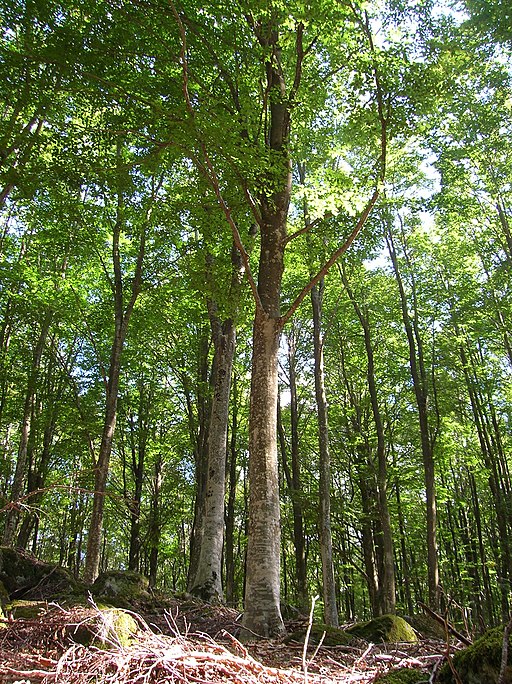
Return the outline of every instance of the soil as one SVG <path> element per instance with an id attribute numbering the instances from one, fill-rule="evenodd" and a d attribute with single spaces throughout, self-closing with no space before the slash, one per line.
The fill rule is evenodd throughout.
<path id="1" fill-rule="evenodd" d="M 113 634 L 109 650 L 77 643 L 77 633 L 101 619 L 101 611 L 94 605 L 68 607 L 51 601 L 39 605 L 39 614 L 32 617 L 7 617 L 0 625 L 0 683 L 21 684 L 54 682 L 82 684 L 88 683 L 147 684 L 151 682 L 232 682 L 238 684 L 264 684 L 272 682 L 312 684 L 373 682 L 391 669 L 407 667 L 422 671 L 426 683 L 445 658 L 446 644 L 436 640 L 421 640 L 414 644 L 373 644 L 356 640 L 349 645 L 325 647 L 307 643 L 307 649 L 288 635 L 307 632 L 307 618 L 287 623 L 288 637 L 277 641 L 260 641 L 242 645 L 238 640 L 241 614 L 226 607 L 206 605 L 194 600 L 166 600 L 147 606 L 134 606 L 133 614 L 141 629 L 129 646 L 121 645 Z"/>

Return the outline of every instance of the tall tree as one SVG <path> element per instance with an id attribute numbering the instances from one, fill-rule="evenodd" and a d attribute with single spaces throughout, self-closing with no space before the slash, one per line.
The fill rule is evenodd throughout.
<path id="1" fill-rule="evenodd" d="M 102 531 L 107 480 L 117 415 L 117 409 L 121 368 L 121 358 L 131 316 L 141 289 L 147 236 L 151 223 L 151 214 L 159 189 L 158 181 L 153 177 L 151 189 L 146 201 L 139 227 L 138 244 L 135 251 L 135 262 L 133 266 L 133 273 L 128 283 L 121 255 L 123 237 L 127 230 L 124 181 L 122 168 L 124 148 L 123 141 L 118 140 L 116 144 L 116 198 L 112 229 L 112 276 L 106 272 L 113 299 L 114 321 L 114 332 L 111 346 L 108 373 L 105 379 L 105 413 L 100 447 L 94 469 L 94 486 L 93 505 L 89 528 L 84 575 L 84 580 L 91 584 L 96 578 L 99 571 Z"/>
<path id="2" fill-rule="evenodd" d="M 252 344 L 252 368 L 249 441 L 249 524 L 244 624 L 246 635 L 269 636 L 283 633 L 284 627 L 280 611 L 280 525 L 276 422 L 278 377 L 277 367 L 281 329 L 307 295 L 349 246 L 361 229 L 379 196 L 379 189 L 375 189 L 361 212 L 349 237 L 337 248 L 315 276 L 305 286 L 284 315 L 281 311 L 281 288 L 287 245 L 306 230 L 288 235 L 288 216 L 292 194 L 291 134 L 292 115 L 303 80 L 303 72 L 306 60 L 323 31 L 324 18 L 319 19 L 319 27 L 306 25 L 298 15 L 291 30 L 282 8 L 276 4 L 265 13 L 246 12 L 247 38 L 253 52 L 258 45 L 265 68 L 261 105 L 264 138 L 256 137 L 253 148 L 264 160 L 255 171 L 259 182 L 256 188 L 250 187 L 248 178 L 242 178 L 242 187 L 259 230 L 260 241 L 257 283 L 252 274 L 248 254 L 230 208 L 224 199 L 221 182 L 212 160 L 212 152 L 200 130 L 200 113 L 190 91 L 191 66 L 188 57 L 186 23 L 173 5 L 173 10 L 182 38 L 181 56 L 184 94 L 191 124 L 197 132 L 200 151 L 199 165 L 215 193 L 241 253 L 255 302 Z M 383 181 L 387 138 L 387 110 L 375 60 L 370 68 L 370 84 L 376 92 L 377 107 L 370 113 L 373 128 L 378 131 L 380 163 L 377 174 L 377 186 Z M 236 146 L 243 155 L 251 151 L 252 122 L 244 121 L 244 110 L 238 98 L 238 85 L 222 67 L 219 76 L 225 81 L 232 98 L 228 105 L 242 122 Z M 355 42 L 361 40 L 370 54 L 374 53 L 368 18 L 362 20 L 354 6 L 348 9 L 332 7 L 333 21 L 355 27 Z M 315 60 L 313 71 L 319 83 L 321 63 Z M 260 562 L 263 555 L 266 559 L 265 565 Z"/>

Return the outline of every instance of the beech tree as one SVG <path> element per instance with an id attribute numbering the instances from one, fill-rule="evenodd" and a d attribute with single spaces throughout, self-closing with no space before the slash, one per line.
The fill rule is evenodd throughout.
<path id="1" fill-rule="evenodd" d="M 506 584 L 512 573 L 510 544 L 510 333 L 511 192 L 509 39 L 503 2 L 467 0 L 468 21 L 437 3 L 366 3 L 260 4 L 120 2 L 5 3 L 0 12 L 2 65 L 0 143 L 0 513 L 5 543 L 20 544 L 83 575 L 92 580 L 100 569 L 124 565 L 148 574 L 152 586 L 194 591 L 206 599 L 239 603 L 245 582 L 244 626 L 247 637 L 282 634 L 281 590 L 305 609 L 313 592 L 323 594 L 326 621 L 336 622 L 338 606 L 346 621 L 396 609 L 414 612 L 416 601 L 438 602 L 442 585 L 452 612 L 457 604 L 472 606 L 474 620 L 495 621 L 509 610 Z M 291 401 L 278 407 L 278 363 L 284 353 L 283 330 L 292 342 L 288 367 Z M 342 258 L 341 281 L 329 271 Z M 293 359 L 306 363 L 301 376 Z"/>

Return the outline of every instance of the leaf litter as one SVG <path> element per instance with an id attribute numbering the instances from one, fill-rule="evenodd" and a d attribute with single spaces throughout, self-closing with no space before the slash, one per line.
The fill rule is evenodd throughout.
<path id="1" fill-rule="evenodd" d="M 423 640 L 415 644 L 370 644 L 361 641 L 354 645 L 324 647 L 306 643 L 263 640 L 244 645 L 236 637 L 240 629 L 239 615 L 234 609 L 176 601 L 172 607 L 159 614 L 142 616 L 132 612 L 140 628 L 130 645 L 123 646 L 112 631 L 107 639 L 107 649 L 76 643 L 76 636 L 84 626 L 96 624 L 104 614 L 94 606 L 66 608 L 50 603 L 44 613 L 32 619 L 7 619 L 0 631 L 0 683 L 5 684 L 91 684 L 99 682 L 106 684 L 148 684 L 159 682 L 164 684 L 205 683 L 262 684 L 341 684 L 374 682 L 379 675 L 398 667 L 410 667 L 425 671 L 425 681 L 429 681 L 430 673 L 439 666 L 446 648 L 443 642 Z M 306 632 L 307 622 L 301 622 Z"/>

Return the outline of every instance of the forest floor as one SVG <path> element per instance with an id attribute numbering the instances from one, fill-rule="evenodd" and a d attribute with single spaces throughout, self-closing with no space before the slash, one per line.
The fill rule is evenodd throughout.
<path id="1" fill-rule="evenodd" d="M 0 682 L 22 684 L 58 682 L 68 684 L 106 683 L 131 684 L 204 682 L 232 682 L 236 684 L 313 684 L 371 682 L 392 668 L 406 667 L 424 671 L 427 683 L 444 658 L 447 646 L 441 641 L 422 640 L 415 644 L 370 644 L 362 641 L 349 646 L 320 646 L 307 642 L 307 646 L 288 637 L 278 641 L 261 641 L 243 645 L 237 639 L 240 629 L 240 614 L 229 608 L 210 606 L 189 601 L 172 600 L 161 612 L 152 613 L 132 612 L 141 629 L 128 646 L 112 642 L 110 649 L 79 645 L 75 637 L 81 626 L 102 616 L 94 605 L 66 608 L 56 603 L 42 603 L 39 616 L 9 619 L 0 628 Z M 288 632 L 307 631 L 307 620 L 287 623 Z"/>

